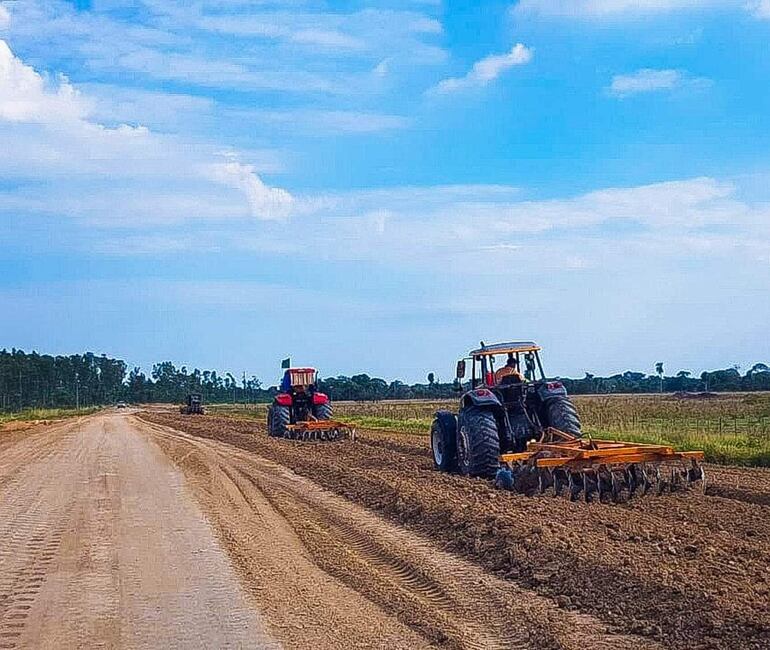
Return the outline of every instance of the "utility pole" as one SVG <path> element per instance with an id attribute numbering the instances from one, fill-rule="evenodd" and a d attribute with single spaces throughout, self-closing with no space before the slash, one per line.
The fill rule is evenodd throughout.
<path id="1" fill-rule="evenodd" d="M 76 410 L 80 410 L 79 401 L 79 376 L 77 370 L 75 373 L 76 395 Z"/>

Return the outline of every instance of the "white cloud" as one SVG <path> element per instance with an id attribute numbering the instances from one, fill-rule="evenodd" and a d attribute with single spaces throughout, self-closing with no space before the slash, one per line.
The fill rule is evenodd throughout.
<path id="1" fill-rule="evenodd" d="M 402 129 L 409 126 L 410 120 L 404 116 L 365 112 L 303 109 L 299 110 L 250 111 L 236 110 L 227 111 L 228 115 L 250 120 L 257 120 L 285 128 L 295 134 L 300 132 L 304 135 L 325 136 L 332 134 L 357 134 L 372 133 Z"/>
<path id="2" fill-rule="evenodd" d="M 23 182 L 44 181 L 43 189 L 28 190 L 23 184 L 20 190 L 4 193 L 0 208 L 64 215 L 94 221 L 122 220 L 117 226 L 126 227 L 125 219 L 136 222 L 205 218 L 243 218 L 249 215 L 261 219 L 286 218 L 291 207 L 292 196 L 284 190 L 267 186 L 257 174 L 255 167 L 230 160 L 223 163 L 220 147 L 153 132 L 143 126 L 119 125 L 112 129 L 92 120 L 90 114 L 92 103 L 62 78 L 55 84 L 47 83 L 43 76 L 14 56 L 7 44 L 0 39 L 0 132 L 4 153 L 0 158 L 0 176 Z M 239 192 L 222 192 L 223 185 Z"/>
<path id="3" fill-rule="evenodd" d="M 770 0 L 754 0 L 748 4 L 747 7 L 753 14 L 756 18 L 763 20 L 770 20 Z"/>
<path id="4" fill-rule="evenodd" d="M 387 58 L 382 60 L 374 67 L 373 71 L 374 75 L 378 77 L 383 78 L 387 76 L 389 72 L 391 59 Z"/>
<path id="5" fill-rule="evenodd" d="M 710 82 L 703 78 L 694 78 L 679 70 L 669 69 L 641 69 L 633 73 L 614 76 L 608 91 L 615 96 L 622 97 L 639 94 L 669 91 L 684 87 L 694 88 L 707 86 Z"/>
<path id="6" fill-rule="evenodd" d="M 368 81 L 373 75 L 362 72 L 389 56 L 401 62 L 405 71 L 446 60 L 446 52 L 432 41 L 441 30 L 441 23 L 420 12 L 370 9 L 350 13 L 327 11 L 276 10 L 276 3 L 229 3 L 223 11 L 222 3 L 147 1 L 137 14 L 135 2 L 112 0 L 92 3 L 90 11 L 76 11 L 71 2 L 60 0 L 27 0 L 7 5 L 12 19 L 8 34 L 14 44 L 23 44 L 26 54 L 45 60 L 52 51 L 97 73 L 130 74 L 135 80 L 156 79 L 195 84 L 203 88 L 236 88 L 242 90 L 274 90 L 296 93 L 325 93 L 363 95 L 380 92 L 382 86 Z M 121 18 L 121 9 L 130 9 L 136 17 L 130 22 Z"/>
<path id="7" fill-rule="evenodd" d="M 423 268 L 451 268 L 453 260 L 462 259 L 464 272 L 483 273 L 491 267 L 483 261 L 491 255 L 519 263 L 560 266 L 562 259 L 573 259 L 573 267 L 608 266 L 640 246 L 668 259 L 676 259 L 678 248 L 692 255 L 733 255 L 738 250 L 755 251 L 761 241 L 763 253 L 767 251 L 766 210 L 734 200 L 734 186 L 706 177 L 626 188 L 608 188 L 565 199 L 522 201 L 516 188 L 492 186 L 460 186 L 413 188 L 397 188 L 297 197 L 296 213 L 305 217 L 293 238 L 300 256 L 303 250 L 319 252 L 328 259 L 356 260 Z M 240 236 L 226 245 L 245 246 L 262 252 L 271 239 L 245 240 Z M 615 224 L 628 224 L 628 230 L 615 230 Z M 735 232 L 717 234 L 727 227 Z"/>
<path id="8" fill-rule="evenodd" d="M 496 79 L 506 70 L 515 66 L 524 65 L 532 61 L 533 51 L 519 42 L 506 54 L 488 56 L 476 62 L 468 74 L 460 78 L 450 78 L 442 80 L 431 91 L 444 94 L 461 90 L 471 87 L 484 86 Z"/>
<path id="9" fill-rule="evenodd" d="M 551 17 L 585 19 L 608 19 L 612 20 L 636 18 L 647 15 L 663 14 L 687 10 L 726 8 L 741 8 L 746 0 L 520 0 L 513 8 L 514 13 Z"/>
<path id="10" fill-rule="evenodd" d="M 88 105 L 63 76 L 56 84 L 46 84 L 45 80 L 32 69 L 15 57 L 5 41 L 0 40 L 0 120 L 17 122 L 54 123 L 81 119 L 88 113 Z"/>
<path id="11" fill-rule="evenodd" d="M 253 166 L 234 161 L 211 165 L 212 177 L 224 184 L 240 190 L 244 193 L 249 204 L 252 215 L 257 219 L 268 220 L 284 220 L 289 216 L 294 198 L 284 189 L 268 187 L 255 172 Z"/>
<path id="12" fill-rule="evenodd" d="M 319 51 L 332 50 L 336 55 L 357 52 L 372 51 L 398 53 L 424 54 L 430 51 L 420 39 L 426 35 L 440 34 L 442 30 L 441 22 L 418 12 L 369 8 L 357 12 L 347 13 L 337 11 L 309 13 L 293 8 L 289 11 L 270 11 L 267 7 L 251 6 L 245 4 L 231 12 L 214 14 L 207 12 L 200 6 L 191 6 L 186 10 L 176 10 L 174 14 L 175 23 L 188 23 L 199 29 L 243 37 L 254 37 L 280 40 L 301 45 L 308 45 Z M 411 57 L 413 63 L 421 63 L 421 56 Z"/>
<path id="13" fill-rule="evenodd" d="M 128 88 L 110 84 L 91 83 L 78 85 L 79 90 L 88 97 L 91 103 L 90 118 L 106 124 L 125 123 L 140 123 L 152 127 L 159 127 L 165 132 L 182 130 L 190 127 L 190 120 L 198 123 L 212 121 L 216 105 L 211 98 L 175 93 L 169 93 L 133 88 Z"/>
<path id="14" fill-rule="evenodd" d="M 662 70 L 642 69 L 631 74 L 614 76 L 609 90 L 614 94 L 621 96 L 673 89 L 681 83 L 682 75 L 681 71 L 670 69 Z"/>
<path id="15" fill-rule="evenodd" d="M 133 50 L 112 60 L 104 58 L 93 61 L 92 66 L 107 70 L 116 68 L 131 71 L 154 78 L 195 84 L 200 86 L 214 88 L 236 88 L 242 91 L 260 89 L 300 93 L 313 92 L 338 93 L 349 92 L 349 86 L 338 81 L 301 70 L 256 69 L 243 64 L 225 60 L 189 54 L 168 54 L 155 49 L 145 48 Z"/>
<path id="16" fill-rule="evenodd" d="M 0 5 L 0 29 L 6 29 L 10 24 L 11 18 L 9 13 L 7 9 L 6 9 L 4 5 Z"/>

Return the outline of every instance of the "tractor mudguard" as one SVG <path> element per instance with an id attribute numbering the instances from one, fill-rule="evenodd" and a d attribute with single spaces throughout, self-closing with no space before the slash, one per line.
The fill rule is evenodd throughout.
<path id="1" fill-rule="evenodd" d="M 563 397 L 567 396 L 567 391 L 561 381 L 552 381 L 551 382 L 547 382 L 538 387 L 537 392 L 540 399 L 544 402 L 556 397 Z"/>
<path id="2" fill-rule="evenodd" d="M 498 407 L 502 407 L 502 406 L 496 395 L 490 390 L 486 388 L 477 388 L 466 393 L 463 397 L 463 406 L 470 406 L 487 407 L 491 406 Z"/>
<path id="3" fill-rule="evenodd" d="M 293 402 L 292 394 L 286 393 L 279 393 L 275 398 L 275 404 L 282 406 L 292 406 Z"/>
<path id="4" fill-rule="evenodd" d="M 312 396 L 312 400 L 313 404 L 317 406 L 329 403 L 329 397 L 324 393 L 318 392 L 314 392 Z"/>

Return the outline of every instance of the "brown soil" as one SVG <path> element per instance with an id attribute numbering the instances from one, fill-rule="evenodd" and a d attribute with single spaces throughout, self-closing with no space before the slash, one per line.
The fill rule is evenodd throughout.
<path id="1" fill-rule="evenodd" d="M 229 480 L 247 490 L 251 484 L 288 523 L 318 565 L 431 642 L 457 647 L 560 647 L 643 646 L 656 642 L 672 648 L 770 648 L 770 470 L 708 467 L 709 490 L 635 499 L 624 505 L 583 504 L 547 497 L 530 498 L 494 490 L 488 482 L 433 472 L 425 437 L 359 432 L 358 442 L 306 443 L 267 439 L 259 422 L 211 417 L 195 418 L 155 413 L 143 416 L 156 423 L 192 434 L 184 437 L 165 428 L 154 433 L 191 482 L 204 490 L 212 467 L 233 473 Z M 205 459 L 197 469 L 184 460 L 168 446 L 193 446 Z M 230 525 L 225 521 L 214 526 L 225 539 Z M 236 558 L 239 541 L 224 546 Z M 249 572 L 235 562 L 248 588 Z M 286 469 L 313 480 L 301 480 Z"/>
<path id="2" fill-rule="evenodd" d="M 5 433 L 23 431 L 43 425 L 49 425 L 55 422 L 54 421 L 48 420 L 13 420 L 4 424 L 0 424 L 0 432 Z"/>

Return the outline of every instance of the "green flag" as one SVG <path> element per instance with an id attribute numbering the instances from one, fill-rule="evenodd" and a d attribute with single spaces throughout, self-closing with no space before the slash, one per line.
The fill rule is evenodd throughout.
<path id="1" fill-rule="evenodd" d="M 286 369 L 290 368 L 291 364 L 290 363 L 290 358 L 287 358 L 281 361 L 281 367 L 282 369 Z"/>

